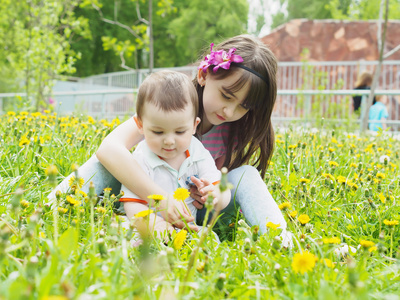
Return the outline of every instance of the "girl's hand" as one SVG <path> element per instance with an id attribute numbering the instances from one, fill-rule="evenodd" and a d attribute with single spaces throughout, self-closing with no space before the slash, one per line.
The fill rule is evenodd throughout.
<path id="1" fill-rule="evenodd" d="M 166 199 L 160 202 L 160 210 L 161 214 L 165 220 L 167 222 L 179 228 L 189 227 L 192 231 L 193 230 L 197 232 L 199 230 L 197 226 L 189 223 L 194 221 L 194 217 L 187 210 L 183 203 L 171 198 Z"/>
<path id="2" fill-rule="evenodd" d="M 193 176 L 191 176 L 192 183 L 193 182 L 196 186 L 190 188 L 190 193 L 191 197 L 195 200 L 192 204 L 198 209 L 202 209 L 209 193 L 213 193 L 215 190 L 215 186 L 208 181 L 209 180 L 203 179 L 204 178 L 199 179 Z"/>

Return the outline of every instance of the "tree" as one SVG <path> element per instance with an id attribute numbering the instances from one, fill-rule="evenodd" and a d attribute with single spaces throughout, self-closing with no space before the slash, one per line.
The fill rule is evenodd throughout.
<path id="1" fill-rule="evenodd" d="M 46 99 L 49 97 L 54 80 L 62 74 L 71 74 L 75 71 L 73 64 L 79 55 L 70 48 L 70 44 L 76 35 L 87 37 L 91 34 L 87 31 L 87 20 L 83 18 L 76 18 L 73 11 L 78 2 L 57 0 L 45 1 L 38 0 L 22 1 L 0 0 L 0 4 L 3 12 L 0 25 L 0 46 L 1 52 L 0 69 L 5 72 L 0 80 L 0 87 L 12 82 L 7 91 L 13 88 L 25 91 L 27 95 L 26 100 L 23 104 L 25 109 L 38 110 L 41 105 L 46 106 Z"/>

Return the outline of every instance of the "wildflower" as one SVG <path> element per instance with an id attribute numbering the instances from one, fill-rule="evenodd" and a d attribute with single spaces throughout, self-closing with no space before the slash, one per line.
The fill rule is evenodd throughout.
<path id="1" fill-rule="evenodd" d="M 292 144 L 294 145 L 290 145 L 289 144 L 288 149 L 293 149 L 297 148 L 297 144 Z"/>
<path id="2" fill-rule="evenodd" d="M 380 202 L 385 203 L 386 201 L 386 197 L 382 194 L 384 193 L 380 193 L 378 196 L 378 198 L 382 201 Z"/>
<path id="3" fill-rule="evenodd" d="M 73 206 L 77 206 L 81 204 L 82 203 L 71 196 L 69 194 L 66 198 L 66 200 L 69 204 Z"/>
<path id="4" fill-rule="evenodd" d="M 81 190 L 79 192 L 80 196 L 81 194 L 83 198 L 87 198 L 87 194 Z"/>
<path id="5" fill-rule="evenodd" d="M 360 240 L 360 245 L 364 248 L 369 248 L 375 245 L 375 243 L 371 241 L 365 240 Z"/>
<path id="6" fill-rule="evenodd" d="M 296 253 L 293 258 L 292 264 L 291 265 L 293 269 L 296 273 L 300 273 L 303 274 L 307 272 L 307 271 L 311 271 L 314 267 L 317 259 L 315 255 L 307 251 L 302 252 L 304 253 Z"/>
<path id="7" fill-rule="evenodd" d="M 291 208 L 291 203 L 287 202 L 284 202 L 282 203 L 278 206 L 280 210 L 283 210 Z"/>
<path id="8" fill-rule="evenodd" d="M 13 111 L 10 111 L 6 113 L 8 114 L 6 115 L 10 116 L 14 116 L 17 114 Z"/>
<path id="9" fill-rule="evenodd" d="M 333 182 L 335 180 L 334 176 L 328 173 L 323 173 L 322 175 L 323 177 L 331 179 Z"/>
<path id="10" fill-rule="evenodd" d="M 340 183 L 346 183 L 346 178 L 343 176 L 339 175 L 337 178 L 337 181 Z"/>
<path id="11" fill-rule="evenodd" d="M 58 212 L 62 213 L 63 214 L 67 212 L 69 210 L 67 208 L 59 207 L 58 208 Z"/>
<path id="12" fill-rule="evenodd" d="M 340 165 L 338 163 L 333 161 L 329 161 L 328 164 L 329 162 L 329 166 L 330 166 L 333 167 L 331 166 L 337 167 Z"/>
<path id="13" fill-rule="evenodd" d="M 69 181 L 69 185 L 73 191 L 74 190 L 78 189 L 82 188 L 82 187 L 84 183 L 84 179 L 80 177 L 79 177 L 77 181 L 75 177 L 76 176 L 71 176 L 70 180 Z"/>
<path id="14" fill-rule="evenodd" d="M 46 236 L 44 232 L 39 232 L 39 237 L 42 238 L 46 238 Z"/>
<path id="15" fill-rule="evenodd" d="M 349 187 L 355 189 L 353 190 L 357 190 L 358 189 L 358 185 L 354 183 L 350 180 L 347 180 L 346 183 Z"/>
<path id="16" fill-rule="evenodd" d="M 380 152 L 384 150 L 384 148 L 380 147 L 376 149 L 378 150 L 376 151 Z"/>
<path id="17" fill-rule="evenodd" d="M 158 202 L 162 200 L 165 200 L 166 199 L 165 196 L 156 194 L 152 194 L 154 195 L 150 195 L 146 198 L 151 199 L 155 201 Z"/>
<path id="18" fill-rule="evenodd" d="M 307 214 L 303 214 L 299 216 L 298 219 L 301 224 L 304 225 L 306 224 L 311 220 Z"/>
<path id="19" fill-rule="evenodd" d="M 331 209 L 333 210 L 331 211 L 340 211 L 342 209 L 335 207 Z"/>
<path id="20" fill-rule="evenodd" d="M 135 218 L 141 218 L 141 217 L 143 218 L 148 216 L 153 213 L 154 213 L 154 211 L 150 209 L 148 210 L 144 210 L 134 215 Z"/>
<path id="21" fill-rule="evenodd" d="M 29 202 L 24 199 L 20 201 L 21 206 L 24 208 L 30 207 L 29 206 Z"/>
<path id="22" fill-rule="evenodd" d="M 276 230 L 279 226 L 280 228 L 280 224 L 277 224 L 270 222 L 269 221 L 266 225 L 267 228 L 272 228 L 270 229 Z"/>
<path id="23" fill-rule="evenodd" d="M 350 144 L 350 148 L 356 148 L 356 145 L 354 144 Z"/>
<path id="24" fill-rule="evenodd" d="M 335 139 L 337 138 L 332 137 L 331 142 L 336 144 L 339 142 Z"/>
<path id="25" fill-rule="evenodd" d="M 174 193 L 173 197 L 177 200 L 179 201 L 183 201 L 189 197 L 190 195 L 190 194 L 187 189 L 183 188 L 178 188 Z"/>
<path id="26" fill-rule="evenodd" d="M 301 183 L 308 183 L 311 181 L 308 179 L 304 178 L 300 178 L 299 181 Z"/>
<path id="27" fill-rule="evenodd" d="M 187 233 L 188 232 L 184 229 L 177 233 L 177 234 L 174 239 L 173 244 L 174 249 L 179 250 L 182 248 L 183 244 L 186 239 Z"/>
<path id="28" fill-rule="evenodd" d="M 110 192 L 112 191 L 112 188 L 108 187 L 106 189 L 105 187 L 103 191 L 105 192 L 103 193 Z"/>
<path id="29" fill-rule="evenodd" d="M 386 219 L 382 222 L 384 222 L 384 224 L 390 227 L 395 226 L 399 224 L 399 221 L 395 220 L 388 220 Z"/>
<path id="30" fill-rule="evenodd" d="M 107 210 L 103 207 L 97 207 L 96 210 L 98 213 L 104 214 L 106 211 Z"/>
<path id="31" fill-rule="evenodd" d="M 376 177 L 381 179 L 385 179 L 385 177 L 386 177 L 384 173 L 382 173 L 378 172 L 376 175 Z"/>
<path id="32" fill-rule="evenodd" d="M 332 261 L 332 260 L 325 258 L 320 260 L 326 265 L 326 266 L 330 268 L 334 268 L 335 267 L 335 263 L 333 262 Z"/>
<path id="33" fill-rule="evenodd" d="M 377 251 L 378 248 L 375 246 L 373 246 L 369 248 L 368 251 L 371 252 Z"/>
<path id="34" fill-rule="evenodd" d="M 331 238 L 324 238 L 323 241 L 324 244 L 340 244 L 341 240 L 337 237 L 333 237 Z"/>
<path id="35" fill-rule="evenodd" d="M 295 218 L 297 215 L 297 211 L 296 210 L 289 213 L 289 215 L 293 218 Z"/>
<path id="36" fill-rule="evenodd" d="M 333 152 L 337 149 L 334 149 L 336 148 L 330 147 L 329 146 L 328 151 L 332 153 Z"/>
<path id="37" fill-rule="evenodd" d="M 29 139 L 28 140 L 26 136 L 22 136 L 22 137 L 19 143 L 19 147 L 24 147 L 22 146 L 28 145 L 30 144 L 30 140 Z"/>
<path id="38" fill-rule="evenodd" d="M 352 163 L 351 162 L 350 167 L 355 168 L 357 168 L 357 164 L 356 163 Z"/>

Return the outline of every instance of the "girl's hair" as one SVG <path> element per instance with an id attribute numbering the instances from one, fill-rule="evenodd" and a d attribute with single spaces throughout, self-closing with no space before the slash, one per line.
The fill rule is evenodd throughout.
<path id="1" fill-rule="evenodd" d="M 139 88 L 136 106 L 136 112 L 139 119 L 143 116 L 144 103 L 151 103 L 165 112 L 183 110 L 184 110 L 187 104 L 192 104 L 194 113 L 194 119 L 197 118 L 199 106 L 197 93 L 189 77 L 185 74 L 173 71 L 161 71 L 152 74 L 145 79 Z"/>
<path id="2" fill-rule="evenodd" d="M 370 86 L 372 82 L 372 74 L 366 71 L 362 73 L 361 73 L 357 79 L 355 86 L 356 88 L 364 86 Z"/>
<path id="3" fill-rule="evenodd" d="M 230 123 L 230 129 L 228 139 L 226 158 L 224 163 L 229 169 L 233 169 L 249 162 L 253 155 L 255 160 L 253 164 L 260 171 L 262 176 L 264 176 L 273 153 L 274 145 L 274 133 L 271 121 L 271 116 L 276 99 L 277 91 L 277 61 L 274 55 L 269 48 L 256 38 L 249 35 L 240 35 L 227 40 L 214 47 L 214 52 L 222 49 L 228 52 L 232 48 L 236 48 L 235 54 L 240 55 L 243 59 L 242 65 L 255 71 L 266 79 L 266 81 L 246 70 L 240 69 L 232 63 L 229 70 L 219 68 L 215 74 L 211 65 L 207 71 L 207 76 L 211 76 L 215 80 L 223 80 L 228 77 L 234 72 L 241 72 L 240 78 L 233 84 L 227 88 L 233 92 L 237 92 L 249 82 L 249 89 L 243 103 L 249 110 L 242 118 L 234 122 Z M 203 101 L 203 89 L 195 78 L 194 83 L 199 96 L 199 116 L 202 120 L 204 114 Z"/>

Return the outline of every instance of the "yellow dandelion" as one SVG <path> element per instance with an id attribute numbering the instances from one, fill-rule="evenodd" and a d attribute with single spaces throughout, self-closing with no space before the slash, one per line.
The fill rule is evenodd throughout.
<path id="1" fill-rule="evenodd" d="M 390 227 L 395 226 L 399 224 L 399 221 L 395 220 L 388 220 L 386 219 L 382 222 L 384 222 L 384 224 Z"/>
<path id="2" fill-rule="evenodd" d="M 322 261 L 321 262 L 326 266 L 329 268 L 333 268 L 335 267 L 335 263 L 333 262 L 332 261 L 332 260 L 325 258 L 320 260 Z"/>
<path id="3" fill-rule="evenodd" d="M 376 175 L 376 177 L 381 179 L 385 179 L 386 175 L 384 173 L 378 172 Z"/>
<path id="4" fill-rule="evenodd" d="M 22 147 L 30 144 L 30 140 L 25 136 L 22 136 L 20 141 L 19 143 L 19 147 Z"/>
<path id="5" fill-rule="evenodd" d="M 339 183 L 346 183 L 346 177 L 339 175 L 340 176 L 336 176 L 338 177 L 336 178 Z"/>
<path id="6" fill-rule="evenodd" d="M 332 137 L 331 142 L 337 144 L 338 142 L 336 138 Z"/>
<path id="7" fill-rule="evenodd" d="M 311 220 L 307 214 L 303 214 L 298 217 L 298 221 L 303 225 L 307 224 L 310 220 Z"/>
<path id="8" fill-rule="evenodd" d="M 134 215 L 135 218 L 141 218 L 141 217 L 143 218 L 148 216 L 153 213 L 154 213 L 154 211 L 150 209 L 148 210 L 144 210 Z"/>
<path id="9" fill-rule="evenodd" d="M 345 145 L 342 144 L 337 144 L 337 147 L 341 148 Z"/>
<path id="10" fill-rule="evenodd" d="M 350 167 L 355 168 L 357 168 L 357 164 L 356 163 L 352 163 L 351 162 Z"/>
<path id="11" fill-rule="evenodd" d="M 288 149 L 293 149 L 297 148 L 297 144 L 292 144 L 294 145 L 290 145 L 289 144 Z"/>
<path id="12" fill-rule="evenodd" d="M 39 232 L 39 237 L 42 238 L 46 238 L 46 236 L 44 232 Z"/>
<path id="13" fill-rule="evenodd" d="M 8 114 L 6 115 L 10 116 L 14 116 L 17 114 L 13 111 L 10 111 L 6 113 Z"/>
<path id="14" fill-rule="evenodd" d="M 24 199 L 20 201 L 21 206 L 24 208 L 28 208 L 30 204 L 29 202 Z"/>
<path id="15" fill-rule="evenodd" d="M 333 210 L 331 211 L 340 211 L 342 209 L 335 207 L 331 209 Z"/>
<path id="16" fill-rule="evenodd" d="M 47 167 L 45 171 L 46 176 L 54 176 L 58 174 L 58 171 L 56 166 L 52 165 L 51 165 Z"/>
<path id="17" fill-rule="evenodd" d="M 83 188 L 82 187 L 84 183 L 84 179 L 81 177 L 78 178 L 78 180 L 76 180 L 75 176 L 71 176 L 70 180 L 69 181 L 69 185 L 73 191 L 74 190 L 75 190 L 79 188 Z"/>
<path id="18" fill-rule="evenodd" d="M 81 204 L 81 202 L 69 195 L 66 198 L 66 200 L 69 204 L 73 206 L 77 206 Z"/>
<path id="19" fill-rule="evenodd" d="M 179 201 L 183 201 L 187 199 L 190 195 L 189 191 L 187 189 L 183 188 L 177 188 L 173 195 L 174 198 Z"/>
<path id="20" fill-rule="evenodd" d="M 336 148 L 330 147 L 329 146 L 328 151 L 332 153 L 333 152 L 337 149 L 334 149 Z"/>
<path id="21" fill-rule="evenodd" d="M 111 192 L 112 190 L 112 188 L 108 187 L 106 189 L 105 187 L 103 191 L 106 193 L 107 192 Z"/>
<path id="22" fill-rule="evenodd" d="M 157 202 L 158 201 L 164 200 L 166 199 L 165 196 L 157 194 L 152 194 L 154 195 L 150 195 L 146 198 L 151 199 Z"/>
<path id="23" fill-rule="evenodd" d="M 386 197 L 382 194 L 384 193 L 380 193 L 378 196 L 382 203 L 385 203 L 386 201 Z"/>
<path id="24" fill-rule="evenodd" d="M 322 175 L 323 177 L 331 179 L 333 182 L 335 180 L 334 176 L 328 173 L 323 173 Z"/>
<path id="25" fill-rule="evenodd" d="M 308 179 L 304 178 L 300 178 L 299 181 L 301 183 L 308 183 L 311 181 Z"/>
<path id="26" fill-rule="evenodd" d="M 184 229 L 177 233 L 177 234 L 174 239 L 173 244 L 174 249 L 179 250 L 181 249 L 186 239 L 187 233 L 188 232 Z"/>
<path id="27" fill-rule="evenodd" d="M 334 167 L 332 166 L 337 167 L 340 165 L 338 163 L 333 161 L 330 161 L 328 162 L 329 166 Z"/>
<path id="28" fill-rule="evenodd" d="M 270 222 L 269 221 L 266 225 L 267 228 L 272 228 L 270 229 L 276 230 L 279 226 L 280 228 L 280 224 L 277 224 Z"/>
<path id="29" fill-rule="evenodd" d="M 67 208 L 59 207 L 58 208 L 58 212 L 62 213 L 63 214 L 67 212 L 69 210 Z"/>
<path id="30" fill-rule="evenodd" d="M 375 243 L 371 241 L 365 240 L 360 240 L 360 245 L 364 248 L 369 248 L 375 245 Z"/>
<path id="31" fill-rule="evenodd" d="M 96 210 L 98 213 L 104 214 L 106 211 L 107 210 L 103 207 L 97 207 Z"/>
<path id="32" fill-rule="evenodd" d="M 369 248 L 368 251 L 371 252 L 377 251 L 379 249 L 375 246 L 373 246 Z"/>
<path id="33" fill-rule="evenodd" d="M 331 238 L 324 238 L 323 241 L 324 244 L 340 244 L 341 240 L 337 237 L 333 237 Z"/>
<path id="34" fill-rule="evenodd" d="M 289 213 L 289 215 L 293 218 L 295 218 L 297 215 L 297 211 L 296 210 Z"/>
<path id="35" fill-rule="evenodd" d="M 291 203 L 287 202 L 284 202 L 282 203 L 278 206 L 280 210 L 283 210 L 291 208 Z"/>
<path id="36" fill-rule="evenodd" d="M 317 259 L 317 257 L 313 254 L 307 251 L 302 252 L 304 253 L 296 253 L 293 258 L 292 264 L 291 265 L 293 269 L 296 273 L 300 273 L 303 274 L 309 271 L 313 270 L 314 267 Z"/>
<path id="37" fill-rule="evenodd" d="M 356 145 L 352 143 L 351 145 L 350 143 L 350 148 L 356 148 Z"/>

